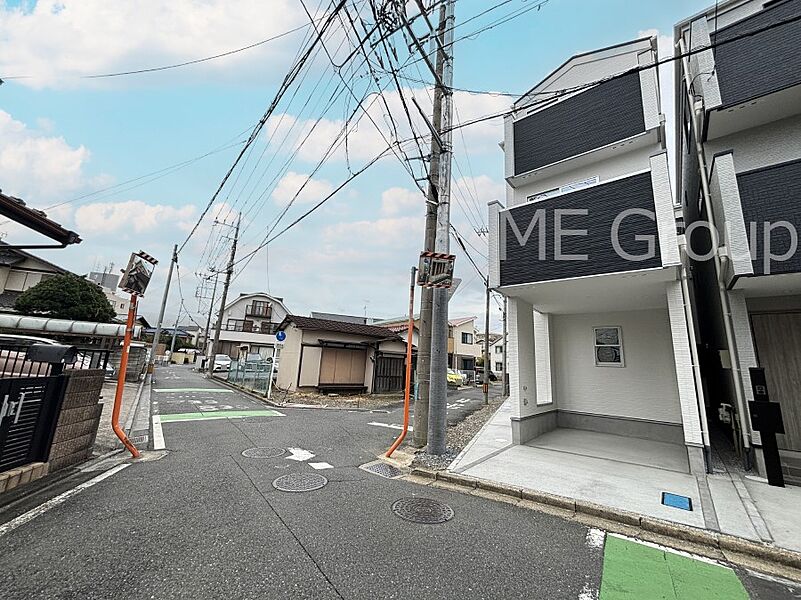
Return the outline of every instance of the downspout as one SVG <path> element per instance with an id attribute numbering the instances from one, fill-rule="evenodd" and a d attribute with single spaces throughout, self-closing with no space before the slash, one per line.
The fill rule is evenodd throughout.
<path id="1" fill-rule="evenodd" d="M 701 433 L 704 450 L 705 464 L 707 473 L 712 474 L 713 472 L 710 437 L 701 370 L 697 344 L 696 332 L 690 299 L 688 269 L 689 259 L 686 249 L 686 238 L 682 237 L 683 242 L 680 243 L 681 261 L 680 274 L 682 293 L 682 298 L 688 330 L 696 391 L 697 402 L 701 424 Z"/>
<path id="2" fill-rule="evenodd" d="M 746 414 L 745 395 L 741 374 L 741 369 L 735 339 L 728 293 L 725 283 L 719 244 L 715 243 L 714 261 L 717 283 L 723 318 L 728 350 L 732 367 L 738 416 L 744 448 L 744 463 L 746 470 L 750 469 L 751 442 Z M 687 98 L 693 117 L 692 121 L 705 210 L 710 228 L 714 226 L 714 214 L 712 208 L 709 179 L 701 136 L 700 120 L 704 111 L 702 100 L 696 103 L 692 91 L 692 81 L 690 77 L 690 66 L 686 51 L 686 45 L 683 39 L 679 39 L 678 45 L 682 59 Z"/>

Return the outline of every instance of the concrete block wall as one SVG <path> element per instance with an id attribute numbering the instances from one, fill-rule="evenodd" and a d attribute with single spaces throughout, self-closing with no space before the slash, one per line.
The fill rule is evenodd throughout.
<path id="1" fill-rule="evenodd" d="M 70 377 L 56 428 L 48 462 L 50 473 L 83 461 L 91 456 L 99 424 L 103 406 L 99 401 L 105 373 L 101 370 L 66 370 L 65 374 Z"/>

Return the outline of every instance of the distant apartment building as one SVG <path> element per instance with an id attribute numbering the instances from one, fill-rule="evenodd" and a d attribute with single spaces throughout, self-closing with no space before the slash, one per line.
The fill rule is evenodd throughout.
<path id="1" fill-rule="evenodd" d="M 275 335 L 279 325 L 289 313 L 281 298 L 264 293 L 242 294 L 224 307 L 218 347 L 212 350 L 216 354 L 226 354 L 235 360 L 242 354 L 261 354 L 264 358 L 272 356 L 273 350 L 277 345 Z M 214 334 L 213 329 L 210 334 Z"/>
<path id="2" fill-rule="evenodd" d="M 670 182 L 657 69 L 657 38 L 645 38 L 574 56 L 518 100 L 506 120 L 503 146 L 505 155 L 506 201 L 490 203 L 490 285 L 508 297 L 507 359 L 510 384 L 513 442 L 521 445 L 557 428 L 589 431 L 613 441 L 636 437 L 658 447 L 686 472 L 704 473 L 704 441 L 692 361 L 690 333 Z"/>
<path id="3" fill-rule="evenodd" d="M 693 253 L 692 270 L 701 344 L 700 356 L 712 442 L 733 447 L 748 462 L 764 473 L 760 433 L 753 428 L 747 402 L 754 400 L 749 367 L 764 367 L 770 397 L 781 404 L 786 434 L 777 436 L 785 479 L 801 485 L 801 291 L 801 255 L 797 252 L 801 211 L 801 1 L 728 0 L 683 21 L 674 28 L 677 51 L 690 56 L 675 63 L 675 85 L 678 195 Z M 709 235 L 710 225 L 718 235 Z"/>

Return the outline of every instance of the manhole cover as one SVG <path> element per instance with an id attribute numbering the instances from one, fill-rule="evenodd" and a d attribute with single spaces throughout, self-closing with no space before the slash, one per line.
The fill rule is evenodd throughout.
<path id="1" fill-rule="evenodd" d="M 362 468 L 367 471 L 385 478 L 395 478 L 402 475 L 403 471 L 393 465 L 382 462 L 379 462 L 363 466 Z"/>
<path id="2" fill-rule="evenodd" d="M 284 448 L 270 447 L 254 447 L 246 450 L 242 452 L 242 456 L 249 458 L 260 459 L 266 459 L 275 458 L 281 456 L 286 452 Z"/>
<path id="3" fill-rule="evenodd" d="M 289 492 L 306 492 L 316 490 L 325 486 L 328 482 L 327 478 L 316 473 L 292 473 L 279 477 L 272 482 L 273 487 L 280 491 Z"/>
<path id="4" fill-rule="evenodd" d="M 454 517 L 454 511 L 450 506 L 435 500 L 424 498 L 412 497 L 414 498 L 403 498 L 395 502 L 392 506 L 392 511 L 399 517 L 411 522 L 427 524 L 436 524 L 445 523 Z"/>

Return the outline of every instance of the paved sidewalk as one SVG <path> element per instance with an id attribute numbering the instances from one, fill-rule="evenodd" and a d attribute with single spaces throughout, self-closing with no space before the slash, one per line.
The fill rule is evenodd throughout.
<path id="1" fill-rule="evenodd" d="M 117 383 L 116 379 L 105 381 L 102 388 L 100 404 L 104 405 L 96 439 L 94 454 L 101 454 L 123 447 L 111 428 L 111 420 Z M 130 383 L 126 382 L 124 386 L 121 410 L 119 421 L 123 429 L 130 418 L 135 405 L 140 383 Z"/>
<path id="2" fill-rule="evenodd" d="M 625 511 L 724 533 L 801 552 L 801 487 L 774 488 L 755 477 L 725 472 L 697 477 L 684 470 L 680 459 L 667 444 L 650 443 L 647 452 L 638 446 L 639 440 L 606 434 L 565 430 L 550 432 L 525 445 L 513 445 L 511 434 L 511 400 L 507 401 L 450 466 L 451 472 L 595 503 Z M 688 497 L 692 500 L 692 511 L 673 508 L 662 504 L 663 491 Z"/>

